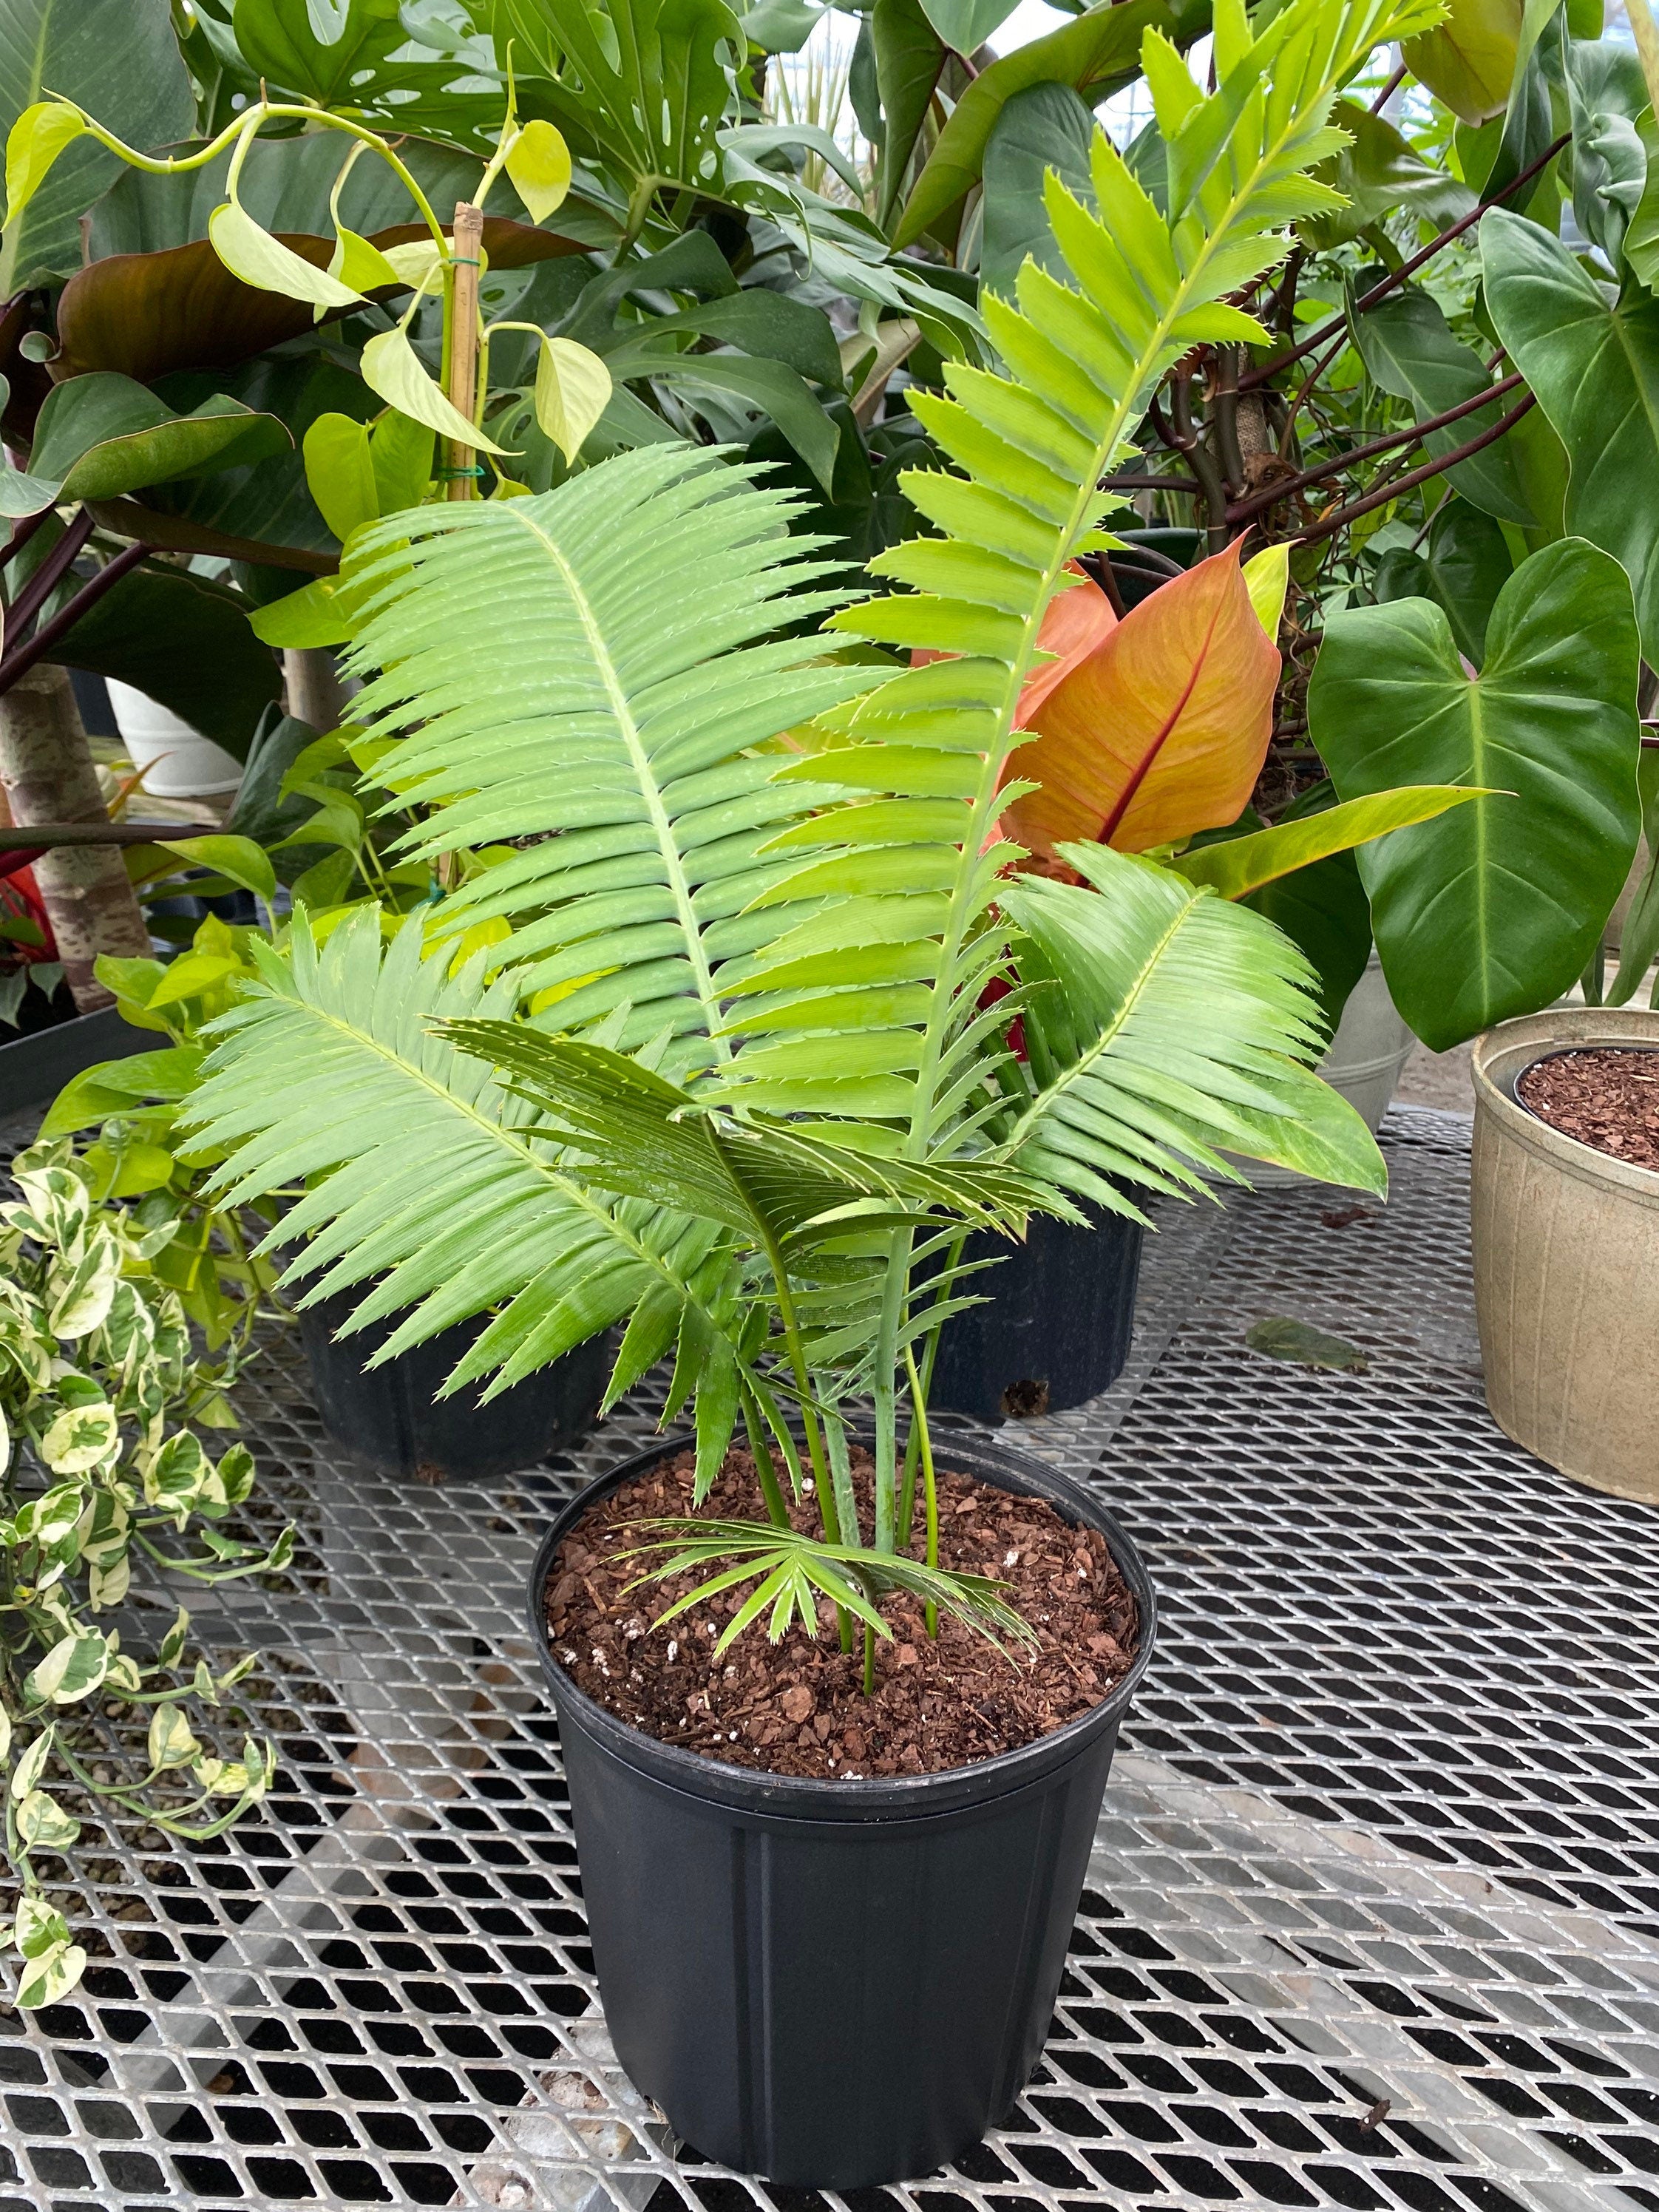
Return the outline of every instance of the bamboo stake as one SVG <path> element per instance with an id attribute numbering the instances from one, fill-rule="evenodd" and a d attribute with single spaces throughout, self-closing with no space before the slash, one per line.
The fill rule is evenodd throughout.
<path id="1" fill-rule="evenodd" d="M 463 200 L 455 206 L 452 248 L 452 276 L 445 380 L 447 396 L 459 411 L 471 422 L 475 418 L 477 399 L 478 339 L 478 301 L 483 216 L 482 208 Z M 477 464 L 477 448 L 451 442 L 447 495 L 451 501 L 477 497 L 476 480 L 471 472 Z"/>

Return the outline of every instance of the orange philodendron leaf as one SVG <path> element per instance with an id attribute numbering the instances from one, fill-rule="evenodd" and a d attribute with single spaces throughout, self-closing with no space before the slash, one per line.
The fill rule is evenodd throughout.
<path id="1" fill-rule="evenodd" d="M 1256 612 L 1240 568 L 1242 541 L 1160 586 L 1119 622 L 1101 625 L 1094 648 L 1042 670 L 1022 701 L 1021 722 L 1034 736 L 1014 757 L 1012 775 L 1041 787 L 1012 800 L 1004 818 L 1005 830 L 1043 861 L 1067 840 L 1089 839 L 1135 853 L 1235 822 L 1252 794 L 1269 742 L 1280 657 Z M 1056 601 L 1048 617 L 1081 629 L 1081 615 L 1066 604 L 1085 597 L 1081 588 Z"/>

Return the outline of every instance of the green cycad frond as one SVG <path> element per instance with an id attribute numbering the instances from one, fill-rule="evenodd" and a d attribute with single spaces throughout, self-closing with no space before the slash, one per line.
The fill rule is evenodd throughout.
<path id="1" fill-rule="evenodd" d="M 607 1201 L 558 1169 L 558 1146 L 538 1109 L 501 1088 L 489 1068 L 434 1032 L 434 1022 L 506 1015 L 516 997 L 510 980 L 484 985 L 483 953 L 451 976 L 444 957 L 423 959 L 421 918 L 407 922 L 382 957 L 377 909 L 349 919 L 319 949 L 302 914 L 296 916 L 287 958 L 256 946 L 263 980 L 211 1029 L 212 1049 L 187 1113 L 203 1143 L 231 1150 L 214 1183 L 231 1204 L 306 1181 L 312 1183 L 267 1241 L 267 1249 L 298 1246 L 283 1280 L 308 1286 L 301 1301 L 373 1283 L 351 1316 L 354 1327 L 409 1309 L 377 1362 L 480 1312 L 499 1309 L 451 1383 L 499 1370 L 501 1388 L 639 1309 L 647 1316 L 630 1381 L 691 1324 L 702 1342 L 717 1343 L 736 1288 L 726 1243 L 715 1227 L 638 1200 Z"/>
<path id="2" fill-rule="evenodd" d="M 1097 845 L 1071 845 L 1061 849 L 1093 889 L 1024 877 L 1005 890 L 1005 908 L 1027 935 L 1020 964 L 1045 970 L 1058 988 L 1039 994 L 1024 1014 L 1032 1094 L 998 1148 L 998 1156 L 1117 1211 L 1129 1210 L 1103 1172 L 1165 1191 L 1198 1188 L 1198 1171 L 1237 1178 L 1216 1148 L 1267 1159 L 1332 1180 L 1380 1191 L 1387 1186 L 1382 1158 L 1358 1115 L 1309 1071 L 1325 1043 L 1310 965 L 1291 941 L 1248 908 L 1195 889 L 1172 872 Z"/>
<path id="3" fill-rule="evenodd" d="M 1006 373 L 950 365 L 947 398 L 916 393 L 912 404 L 960 474 L 909 472 L 903 488 L 943 535 L 915 540 L 880 557 L 876 568 L 910 589 L 837 614 L 832 625 L 872 641 L 952 656 L 903 672 L 838 718 L 836 746 L 778 776 L 848 781 L 864 794 L 814 824 L 812 838 L 842 842 L 759 894 L 764 902 L 836 900 L 726 970 L 726 988 L 745 994 L 733 1021 L 756 1038 L 718 1080 L 730 1096 L 759 1076 L 769 1109 L 833 1111 L 847 1041 L 855 1039 L 863 1075 L 883 1085 L 883 1111 L 904 1119 L 912 1158 L 947 1143 L 969 1096 L 962 1000 L 976 995 L 988 952 L 981 936 L 1012 850 L 996 842 L 1021 689 L 1034 664 L 1043 613 L 1103 505 L 1096 483 L 1125 445 L 1158 377 L 1195 343 L 1267 337 L 1226 295 L 1272 266 L 1287 249 L 1286 223 L 1331 198 L 1306 172 L 1340 142 L 1327 124 L 1336 91 L 1376 45 L 1434 20 L 1440 0 L 1293 0 L 1255 36 L 1241 0 L 1222 0 L 1214 13 L 1218 90 L 1206 97 L 1169 43 L 1149 33 L 1142 54 L 1170 156 L 1167 217 L 1142 188 L 1103 132 L 1096 133 L 1091 165 L 1098 213 L 1085 210 L 1050 173 L 1046 204 L 1070 286 L 1028 260 L 1017 278 L 1018 306 L 988 298 L 984 313 Z"/>
<path id="4" fill-rule="evenodd" d="M 795 1619 L 816 1635 L 818 1592 L 884 1638 L 892 1632 L 877 1609 L 881 1597 L 900 1592 L 960 1620 L 1000 1647 L 1036 1645 L 1036 1633 L 1003 1595 L 1006 1586 L 987 1576 L 926 1565 L 902 1553 L 830 1543 L 791 1528 L 742 1521 L 679 1519 L 634 1524 L 648 1540 L 635 1547 L 635 1557 L 662 1553 L 639 1579 L 659 1582 L 713 1561 L 736 1561 L 673 1602 L 652 1625 L 656 1628 L 749 1581 L 757 1583 L 724 1628 L 710 1655 L 716 1659 L 764 1612 L 771 1641 L 778 1643 Z"/>
<path id="5" fill-rule="evenodd" d="M 363 533 L 349 564 L 361 608 L 351 665 L 369 678 L 353 707 L 369 738 L 398 741 L 377 771 L 409 803 L 433 810 L 404 844 L 424 858 L 510 837 L 538 840 L 447 901 L 445 927 L 501 917 L 522 925 L 503 951 L 525 993 L 574 986 L 560 1018 L 580 1027 L 628 1003 L 627 1045 L 670 1030 L 687 1034 L 682 1060 L 693 1066 L 728 1057 L 716 982 L 723 963 L 775 937 L 792 915 L 745 916 L 750 902 L 790 869 L 757 849 L 806 810 L 815 793 L 773 784 L 777 756 L 752 750 L 867 687 L 871 672 L 826 663 L 823 641 L 802 636 L 763 642 L 779 626 L 836 605 L 846 594 L 805 589 L 830 571 L 808 556 L 817 541 L 785 535 L 799 498 L 755 488 L 756 474 L 702 448 L 648 447 L 574 477 L 546 495 L 408 511 Z"/>
<path id="6" fill-rule="evenodd" d="M 734 1119 L 629 1057 L 604 1046 L 502 1021 L 460 1019 L 441 1025 L 449 1042 L 512 1075 L 516 1093 L 544 1111 L 544 1126 L 566 1149 L 566 1166 L 604 1188 L 668 1206 L 742 1233 L 764 1251 L 787 1248 L 792 1267 L 803 1267 L 810 1253 L 899 1220 L 922 1224 L 934 1208 L 955 1224 L 1018 1234 L 1033 1208 L 1069 1212 L 1067 1202 L 1031 1176 L 993 1163 L 911 1164 L 847 1148 L 776 1121 Z"/>
<path id="7" fill-rule="evenodd" d="M 1061 1191 L 1024 1171 L 989 1159 L 915 1164 L 850 1149 L 780 1121 L 732 1117 L 610 1048 L 495 1019 L 456 1019 L 442 1024 L 448 1042 L 504 1072 L 520 1097 L 540 1110 L 542 1128 L 561 1146 L 561 1170 L 603 1191 L 644 1201 L 732 1233 L 744 1271 L 744 1297 L 769 1314 L 784 1286 L 814 1372 L 836 1375 L 843 1395 L 870 1380 L 889 1268 L 889 1235 L 896 1228 L 916 1231 L 929 1252 L 978 1227 L 1016 1237 L 1034 1209 L 1078 1218 Z M 956 1278 L 969 1270 L 946 1266 L 931 1285 L 936 1297 L 959 1310 Z M 940 1318 L 938 1306 L 914 1320 L 913 1334 Z"/>

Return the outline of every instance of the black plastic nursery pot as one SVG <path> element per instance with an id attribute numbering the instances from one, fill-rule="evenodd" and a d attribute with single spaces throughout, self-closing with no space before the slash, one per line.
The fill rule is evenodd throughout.
<path id="1" fill-rule="evenodd" d="M 736 2169 L 788 2186 L 844 2190 L 920 2177 L 964 2154 L 1009 2111 L 1036 2067 L 1049 2027 L 1119 1727 L 1153 1650 L 1156 1598 L 1134 1545 L 1091 1492 L 1024 1454 L 953 1436 L 941 1444 L 941 1462 L 1015 1493 L 1044 1498 L 1071 1522 L 1099 1529 L 1138 1602 L 1140 1638 L 1128 1674 L 1099 1706 L 1044 1738 L 998 1758 L 933 1774 L 841 1781 L 776 1776 L 712 1761 L 635 1730 L 576 1688 L 549 1649 L 544 1595 L 560 1541 L 592 1504 L 687 1444 L 672 1437 L 585 1488 L 548 1530 L 530 1578 L 530 1623 L 557 1709 L 589 1928 L 606 2023 L 621 2064 L 688 2144 Z"/>
<path id="2" fill-rule="evenodd" d="M 298 1316 L 317 1409 L 331 1437 L 386 1472 L 427 1480 L 483 1480 L 532 1463 L 575 1442 L 591 1427 L 610 1375 L 611 1356 L 603 1338 L 595 1339 L 482 1406 L 481 1386 L 469 1386 L 447 1399 L 436 1398 L 441 1384 L 485 1325 L 483 1318 L 459 1325 L 371 1370 L 366 1364 L 397 1325 L 389 1321 L 338 1340 L 334 1336 L 363 1293 L 333 1293 Z"/>
<path id="3" fill-rule="evenodd" d="M 73 1077 L 103 1061 L 155 1049 L 168 1042 L 164 1035 L 128 1025 L 113 1006 L 58 1020 L 26 1033 L 0 1026 L 0 1115 L 48 1103 Z"/>
<path id="4" fill-rule="evenodd" d="M 965 1288 L 987 1302 L 951 1316 L 942 1330 L 929 1395 L 932 1406 L 992 1422 L 1064 1410 L 1085 1402 L 1109 1387 L 1121 1371 L 1130 1349 L 1143 1232 L 1139 1223 L 1092 1207 L 1087 1228 L 1037 1214 L 1030 1218 L 1024 1242 L 1014 1246 L 989 1231 L 970 1237 L 963 1255 L 970 1261 L 998 1257 L 998 1265 L 968 1280 Z"/>

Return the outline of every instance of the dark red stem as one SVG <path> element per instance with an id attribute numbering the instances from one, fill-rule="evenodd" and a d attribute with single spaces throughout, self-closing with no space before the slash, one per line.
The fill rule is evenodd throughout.
<path id="1" fill-rule="evenodd" d="M 149 555 L 151 549 L 140 544 L 125 547 L 84 584 L 63 610 L 25 642 L 0 659 L 0 693 L 3 693 L 52 647 L 100 599 Z"/>
<path id="2" fill-rule="evenodd" d="M 1243 520 L 1315 483 L 1341 474 L 1348 467 L 1398 447 L 1407 447 L 1481 408 L 1521 385 L 1524 380 L 1516 373 L 1442 413 L 1355 448 L 1325 465 L 1286 479 L 1230 507 L 1227 518 L 1230 522 Z"/>
<path id="3" fill-rule="evenodd" d="M 1505 200 L 1537 174 L 1570 143 L 1571 134 L 1565 134 L 1555 140 L 1547 151 L 1502 189 L 1439 235 L 1354 302 L 1352 312 L 1357 314 L 1366 311 L 1407 281 L 1443 248 L 1480 221 L 1488 207 Z M 1240 389 L 1251 388 L 1272 376 L 1289 362 L 1320 347 L 1346 326 L 1346 317 L 1337 316 L 1298 343 L 1247 372 L 1240 380 Z"/>
<path id="4" fill-rule="evenodd" d="M 1452 468 L 1504 435 L 1536 403 L 1529 392 L 1521 403 L 1486 431 L 1444 455 L 1389 481 L 1358 500 L 1327 516 L 1310 528 L 1297 533 L 1294 542 L 1305 544 L 1319 541 L 1367 512 L 1422 483 Z"/>

